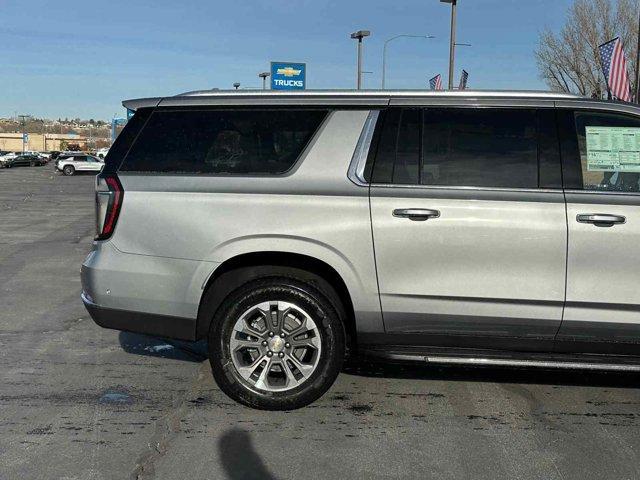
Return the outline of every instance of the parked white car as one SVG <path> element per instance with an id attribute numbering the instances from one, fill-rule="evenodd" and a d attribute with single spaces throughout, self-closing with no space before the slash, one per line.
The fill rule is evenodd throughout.
<path id="1" fill-rule="evenodd" d="M 0 168 L 4 168 L 9 162 L 9 161 L 17 156 L 17 153 L 13 152 L 9 152 L 3 155 L 0 155 Z"/>
<path id="2" fill-rule="evenodd" d="M 56 165 L 57 170 L 68 176 L 74 175 L 77 172 L 81 172 L 85 171 L 90 172 L 100 172 L 105 163 L 93 156 L 80 154 L 82 155 L 73 155 L 57 160 Z"/>
<path id="3" fill-rule="evenodd" d="M 96 156 L 101 159 L 104 159 L 106 156 L 109 150 L 109 148 L 101 148 L 96 151 Z"/>

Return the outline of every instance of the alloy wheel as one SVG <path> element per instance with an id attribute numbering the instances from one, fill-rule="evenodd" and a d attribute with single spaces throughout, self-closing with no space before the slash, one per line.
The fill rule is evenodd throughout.
<path id="1" fill-rule="evenodd" d="M 251 386 L 257 389 L 270 392 L 285 391 L 296 387 L 307 381 L 317 368 L 322 348 L 319 329 L 310 315 L 297 305 L 287 302 L 274 300 L 260 303 L 246 310 L 238 319 L 233 328 L 229 345 L 232 362 L 239 375 Z"/>

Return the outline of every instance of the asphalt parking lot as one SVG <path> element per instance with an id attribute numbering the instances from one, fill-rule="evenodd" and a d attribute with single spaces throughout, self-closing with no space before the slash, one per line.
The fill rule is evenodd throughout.
<path id="1" fill-rule="evenodd" d="M 93 231 L 93 178 L 89 176 L 62 177 L 49 166 L 0 170 L 0 479 L 119 479 L 134 478 L 179 479 L 449 478 L 498 479 L 640 479 L 640 375 L 484 369 L 435 368 L 424 366 L 387 366 L 358 362 L 348 366 L 328 394 L 311 406 L 294 412 L 257 412 L 231 402 L 213 383 L 206 358 L 206 347 L 101 329 L 93 323 L 80 302 L 79 266 L 90 248 Z"/>

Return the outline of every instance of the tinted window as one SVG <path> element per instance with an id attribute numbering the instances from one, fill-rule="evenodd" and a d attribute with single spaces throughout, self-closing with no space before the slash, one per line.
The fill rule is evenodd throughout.
<path id="1" fill-rule="evenodd" d="M 377 183 L 391 183 L 392 179 L 394 165 L 396 158 L 396 152 L 398 137 L 398 129 L 400 122 L 402 111 L 401 109 L 389 109 L 386 113 L 379 140 L 372 176 L 372 182 Z"/>
<path id="2" fill-rule="evenodd" d="M 117 171 L 128 151 L 151 114 L 152 108 L 142 108 L 137 110 L 134 115 L 127 123 L 110 148 L 105 158 L 105 166 L 103 171 L 106 173 L 112 173 Z"/>
<path id="3" fill-rule="evenodd" d="M 121 169 L 125 171 L 190 173 L 249 174 L 281 174 L 291 168 L 325 116 L 326 110 L 218 110 L 198 111 L 176 110 L 160 110 L 153 113 L 127 155 Z"/>
<path id="4" fill-rule="evenodd" d="M 372 176 L 372 183 L 417 184 L 440 186 L 456 186 L 518 188 L 561 188 L 559 151 L 554 112 L 523 109 L 491 109 L 427 108 L 423 109 L 388 109 L 381 131 Z M 539 178 L 539 170 L 544 173 L 544 178 Z"/>
<path id="5" fill-rule="evenodd" d="M 576 112 L 575 120 L 582 180 L 577 187 L 586 190 L 640 192 L 640 118 L 616 114 L 592 112 Z"/>
<path id="6" fill-rule="evenodd" d="M 538 160 L 536 111 L 532 110 L 506 109 L 426 109 L 424 113 L 423 138 L 422 183 L 426 185 L 525 188 L 538 188 Z"/>
<path id="7" fill-rule="evenodd" d="M 393 184 L 418 184 L 419 172 L 420 142 L 421 114 L 421 109 L 404 109 L 401 115 L 396 151 L 396 155 L 392 177 Z"/>

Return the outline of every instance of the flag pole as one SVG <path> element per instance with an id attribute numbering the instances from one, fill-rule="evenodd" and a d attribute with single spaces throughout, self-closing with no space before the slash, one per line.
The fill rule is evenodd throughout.
<path id="1" fill-rule="evenodd" d="M 636 33 L 637 37 L 636 63 L 635 68 L 635 101 L 640 104 L 640 10 L 638 13 L 638 29 Z"/>

